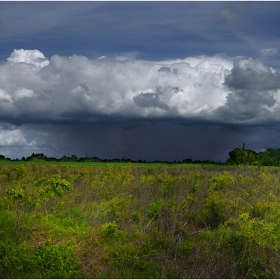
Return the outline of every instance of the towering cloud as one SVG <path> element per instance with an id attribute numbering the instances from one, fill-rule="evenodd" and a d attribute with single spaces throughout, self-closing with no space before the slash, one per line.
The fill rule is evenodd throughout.
<path id="1" fill-rule="evenodd" d="M 113 121 L 119 117 L 123 119 L 163 117 L 168 118 L 196 118 L 226 122 L 234 122 L 241 118 L 248 121 L 253 118 L 269 114 L 273 117 L 278 118 L 277 114 L 271 115 L 274 107 L 278 105 L 278 100 L 280 84 L 280 73 L 264 64 L 261 60 L 251 58 L 239 60 L 234 62 L 227 58 L 218 57 L 214 58 L 203 57 L 199 59 L 189 58 L 179 61 L 164 61 L 158 62 L 134 60 L 120 61 L 105 57 L 95 60 L 91 60 L 83 56 L 63 57 L 56 55 L 49 60 L 38 50 L 15 50 L 8 59 L 6 64 L 0 66 L 0 116 L 3 121 L 18 123 L 51 123 L 55 122 L 68 123 L 84 122 L 102 120 L 106 117 L 106 122 L 112 117 Z M 238 108 L 245 112 L 246 117 L 239 116 L 233 112 L 240 112 Z M 221 118 L 221 111 L 227 115 Z"/>
<path id="2" fill-rule="evenodd" d="M 209 113 L 225 103 L 227 93 L 223 84 L 225 76 L 229 74 L 229 69 L 220 64 L 220 60 L 231 63 L 228 59 L 218 58 L 219 63 L 210 62 L 204 57 L 195 65 L 191 66 L 187 59 L 175 62 L 169 61 L 156 62 L 142 61 L 121 61 L 103 57 L 97 60 L 91 60 L 83 56 L 63 57 L 56 55 L 49 60 L 38 50 L 15 50 L 8 59 L 8 63 L 0 66 L 0 84 L 1 116 L 4 120 L 14 122 L 39 122 L 48 123 L 57 122 L 91 121 L 95 119 L 101 119 L 105 116 L 118 115 L 124 117 L 131 118 L 163 116 L 168 117 L 181 117 L 196 116 L 202 112 Z"/>
<path id="3" fill-rule="evenodd" d="M 212 130 L 222 133 L 223 129 L 211 128 L 218 124 L 225 126 L 236 124 L 261 125 L 271 121 L 278 121 L 280 117 L 279 103 L 280 99 L 280 73 L 265 64 L 260 60 L 251 58 L 235 59 L 222 56 L 206 57 L 189 57 L 181 60 L 165 61 L 121 60 L 104 57 L 95 60 L 82 56 L 66 57 L 55 55 L 48 59 L 39 50 L 15 50 L 5 63 L 0 66 L 0 119 L 2 124 L 12 124 L 17 125 L 12 127 L 0 127 L 0 145 L 25 147 L 26 153 L 36 148 L 56 151 L 60 150 L 62 154 L 66 154 L 65 148 L 75 154 L 74 148 L 101 151 L 101 154 L 93 153 L 102 157 L 109 151 L 108 146 L 114 146 L 111 155 L 118 149 L 115 143 L 120 143 L 129 156 L 129 150 L 140 151 L 147 155 L 152 155 L 151 150 L 163 139 L 167 141 L 157 145 L 160 155 L 164 155 L 168 149 L 168 138 L 175 152 L 174 142 L 184 138 L 203 143 L 204 147 L 208 147 L 203 139 L 211 137 Z M 141 143 L 137 133 L 156 142 L 146 142 L 146 151 L 140 149 Z M 199 135 L 199 129 L 192 127 L 194 123 L 206 133 L 202 139 Z M 168 137 L 163 138 L 163 127 L 169 128 Z M 177 155 L 182 154 L 177 144 Z M 224 140 L 225 149 L 228 141 Z M 120 151 L 117 156 L 124 156 Z M 157 159 L 156 154 L 153 159 Z"/>
<path id="4" fill-rule="evenodd" d="M 234 65 L 229 75 L 225 77 L 225 86 L 227 86 L 231 92 L 228 94 L 225 106 L 217 109 L 218 116 L 226 121 L 238 123 L 239 122 L 256 123 L 279 119 L 279 114 L 277 108 L 279 108 L 280 86 L 280 73 L 271 68 L 265 66 L 261 60 L 249 58 L 250 59 L 237 60 Z"/>
<path id="5" fill-rule="evenodd" d="M 37 50 L 25 50 L 21 49 L 19 50 L 14 50 L 10 57 L 7 59 L 9 63 L 13 64 L 14 63 L 22 63 L 34 65 L 40 67 L 48 66 L 49 62 L 45 57 L 42 52 L 41 52 Z"/>

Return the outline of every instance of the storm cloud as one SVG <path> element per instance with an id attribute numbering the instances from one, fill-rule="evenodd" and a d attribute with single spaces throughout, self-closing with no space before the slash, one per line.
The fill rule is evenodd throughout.
<path id="1" fill-rule="evenodd" d="M 0 36 L 1 42 L 0 65 L 0 154 L 13 158 L 27 156 L 34 152 L 56 157 L 75 154 L 79 157 L 96 156 L 103 158 L 120 158 L 125 157 L 137 160 L 181 160 L 185 158 L 226 161 L 229 151 L 246 143 L 246 148 L 258 150 L 280 147 L 280 132 L 279 43 L 279 14 L 280 2 L 202 2 L 198 1 L 140 2 L 129 1 L 105 2 L 8 2 L 0 2 Z"/>
<path id="2" fill-rule="evenodd" d="M 236 138 L 241 128 L 233 129 L 232 125 L 244 124 L 256 129 L 268 122 L 277 122 L 280 118 L 279 110 L 280 92 L 280 73 L 260 60 L 251 58 L 233 58 L 222 55 L 208 57 L 204 56 L 190 57 L 179 60 L 156 61 L 134 60 L 120 60 L 102 56 L 98 59 L 90 59 L 84 56 L 74 55 L 70 57 L 55 55 L 47 59 L 40 50 L 14 50 L 0 68 L 0 115 L 1 121 L 0 146 L 8 148 L 3 152 L 9 157 L 9 147 L 18 147 L 19 151 L 29 155 L 31 151 L 46 151 L 48 155 L 56 156 L 69 153 L 84 156 L 82 150 L 101 157 L 131 157 L 135 159 L 162 160 L 180 159 L 195 156 L 201 159 L 207 158 L 218 160 L 226 157 L 227 151 L 239 142 L 254 138 L 255 132 L 242 138 Z M 187 143 L 200 143 L 204 148 L 194 154 L 192 145 Z M 216 145 L 219 149 L 219 153 L 209 147 Z M 224 141 L 218 144 L 217 136 Z M 164 128 L 168 130 L 165 135 Z"/>
<path id="3" fill-rule="evenodd" d="M 152 107 L 159 108 L 163 110 L 168 110 L 169 108 L 169 106 L 165 103 L 160 100 L 159 95 L 160 94 L 154 93 L 141 93 L 134 97 L 133 96 L 134 103 L 138 106 L 146 108 L 148 107 Z"/>
<path id="4" fill-rule="evenodd" d="M 279 106 L 280 73 L 264 64 L 260 59 L 235 59 L 223 57 L 215 57 L 187 58 L 180 61 L 158 61 L 128 60 L 122 61 L 105 57 L 93 60 L 77 55 L 66 57 L 55 55 L 48 59 L 39 50 L 26 50 L 20 49 L 13 52 L 5 64 L 0 66 L 0 117 L 7 122 L 19 124 L 28 123 L 62 123 L 91 122 L 104 120 L 108 121 L 115 120 L 119 117 L 126 120 L 152 118 L 160 116 L 171 119 L 176 118 L 197 118 L 211 120 L 217 120 L 217 112 L 226 114 L 222 119 L 219 115 L 219 121 L 231 123 L 238 119 L 237 114 L 225 113 L 229 110 L 235 110 L 238 114 L 242 111 L 247 112 L 247 120 L 257 117 L 261 113 L 264 117 L 266 112 L 271 117 L 278 120 L 278 114 L 274 109 Z"/>
<path id="5" fill-rule="evenodd" d="M 55 122 L 75 122 L 75 118 L 80 119 L 79 115 L 83 117 L 84 121 L 91 121 L 109 116 L 138 117 L 136 118 L 161 116 L 170 117 L 180 117 L 197 116 L 202 110 L 210 113 L 214 109 L 222 105 L 225 100 L 226 92 L 223 84 L 225 75 L 229 74 L 229 69 L 218 63 L 211 62 L 204 58 L 193 66 L 184 60 L 178 62 L 168 61 L 156 62 L 131 60 L 121 61 L 105 57 L 95 60 L 91 60 L 83 56 L 62 57 L 57 55 L 53 56 L 48 60 L 39 50 L 15 50 L 8 59 L 6 64 L 0 66 L 0 102 L 1 117 L 8 122 L 15 122 L 19 123 L 34 122 L 50 123 Z M 228 59 L 218 58 L 222 61 L 229 63 Z M 161 71 L 166 68 L 171 71 Z"/>
<path id="6" fill-rule="evenodd" d="M 267 66 L 259 59 L 254 59 L 250 58 L 235 61 L 232 69 L 229 75 L 226 76 L 224 85 L 231 91 L 227 96 L 225 106 L 216 109 L 215 114 L 220 117 L 222 117 L 225 121 L 237 123 L 255 123 L 255 124 L 264 122 L 277 121 L 279 120 L 279 103 L 280 73 L 272 68 Z"/>
<path id="7" fill-rule="evenodd" d="M 234 89 L 255 90 L 259 91 L 276 90 L 280 89 L 280 73 L 273 69 L 267 66 L 265 66 L 261 60 L 249 58 L 250 59 L 239 60 L 235 62 L 230 74 L 225 79 L 225 84 L 229 87 Z"/>

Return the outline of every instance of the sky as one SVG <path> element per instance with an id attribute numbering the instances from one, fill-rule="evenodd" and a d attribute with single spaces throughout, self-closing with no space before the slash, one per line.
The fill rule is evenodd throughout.
<path id="1" fill-rule="evenodd" d="M 47 156 L 57 158 L 74 155 L 79 157 L 96 156 L 103 159 L 124 158 L 151 161 L 158 160 L 171 161 L 184 159 L 226 161 L 231 150 L 244 147 L 257 151 L 280 147 L 280 2 L 256 1 L 245 2 L 213 1 L 153 2 L 148 1 L 52 2 L 0 2 L 0 154 L 13 159 L 29 156 L 33 153 L 43 153 Z"/>

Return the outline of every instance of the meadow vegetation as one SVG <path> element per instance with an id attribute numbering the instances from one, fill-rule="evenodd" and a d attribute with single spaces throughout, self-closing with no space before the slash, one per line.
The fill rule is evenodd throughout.
<path id="1" fill-rule="evenodd" d="M 214 166 L 194 167 L 190 165 L 156 166 L 136 166 L 129 164 L 118 166 L 111 164 L 100 166 L 74 165 L 41 165 L 36 163 L 20 164 L 0 164 L 0 278 L 280 278 L 280 229 L 279 225 L 280 213 L 280 169 L 242 165 L 230 167 Z"/>

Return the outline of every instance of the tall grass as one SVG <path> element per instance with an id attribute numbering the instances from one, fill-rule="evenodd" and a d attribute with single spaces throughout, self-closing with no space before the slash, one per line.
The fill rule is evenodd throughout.
<path id="1" fill-rule="evenodd" d="M 235 168 L 164 166 L 156 167 L 144 166 L 140 167 L 108 165 L 104 166 L 22 165 L 0 165 L 0 277 L 5 278 L 279 278 L 280 269 L 279 265 L 280 229 L 278 225 L 280 216 L 279 199 L 280 192 L 279 169 L 240 166 Z M 18 197 L 9 195 L 11 189 L 21 193 L 21 205 L 17 204 Z M 73 187 L 65 189 L 58 189 L 59 184 Z"/>

